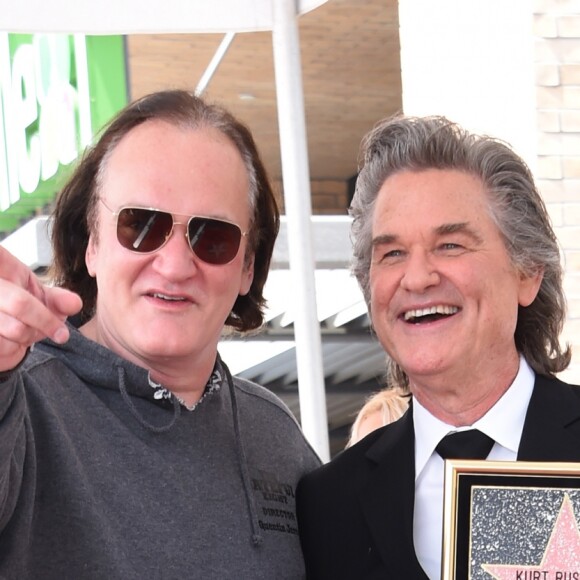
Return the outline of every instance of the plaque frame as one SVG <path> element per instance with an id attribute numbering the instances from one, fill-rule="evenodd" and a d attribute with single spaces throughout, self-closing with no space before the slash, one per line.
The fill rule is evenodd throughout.
<path id="1" fill-rule="evenodd" d="M 537 506 L 538 499 L 547 505 L 549 494 L 554 492 L 563 494 L 569 490 L 579 493 L 577 502 L 580 506 L 580 463 L 473 460 L 445 460 L 442 564 L 442 580 L 474 580 L 492 578 L 489 574 L 475 570 L 477 559 L 474 555 L 473 540 L 473 530 L 478 525 L 485 525 L 485 521 L 478 521 L 474 504 L 474 493 L 479 491 L 494 492 L 506 489 L 517 498 L 524 500 L 529 499 L 532 493 Z M 505 531 L 508 534 L 526 533 L 515 525 Z"/>

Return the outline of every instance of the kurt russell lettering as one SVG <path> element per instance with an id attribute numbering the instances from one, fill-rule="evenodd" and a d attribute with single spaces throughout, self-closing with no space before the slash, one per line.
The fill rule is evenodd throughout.
<path id="1" fill-rule="evenodd" d="M 580 571 L 577 570 L 573 571 L 557 571 L 553 572 L 547 571 L 543 571 L 515 570 L 514 580 L 580 580 Z"/>

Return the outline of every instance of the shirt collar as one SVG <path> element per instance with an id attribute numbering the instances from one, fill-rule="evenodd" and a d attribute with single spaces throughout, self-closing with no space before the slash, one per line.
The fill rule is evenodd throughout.
<path id="1" fill-rule="evenodd" d="M 464 427 L 458 428 L 443 422 L 432 415 L 414 397 L 413 402 L 413 417 L 415 436 L 415 458 L 416 478 L 419 476 L 441 439 L 450 432 L 476 428 L 493 438 L 496 443 L 517 454 L 523 429 L 526 413 L 532 393 L 535 379 L 534 372 L 524 358 L 520 356 L 520 364 L 518 372 L 512 384 L 491 409 L 471 427 Z"/>

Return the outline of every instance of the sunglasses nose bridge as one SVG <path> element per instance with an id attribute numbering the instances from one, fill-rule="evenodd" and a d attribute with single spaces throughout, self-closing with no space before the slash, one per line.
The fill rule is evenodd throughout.
<path id="1" fill-rule="evenodd" d="M 187 244 L 192 252 L 190 237 L 189 232 L 189 225 L 191 218 L 186 221 L 180 221 L 176 219 L 172 216 L 172 221 L 171 230 L 167 234 L 166 238 L 165 243 L 168 241 L 176 230 L 176 225 L 179 230 L 179 226 L 183 226 L 183 234 L 187 241 Z"/>

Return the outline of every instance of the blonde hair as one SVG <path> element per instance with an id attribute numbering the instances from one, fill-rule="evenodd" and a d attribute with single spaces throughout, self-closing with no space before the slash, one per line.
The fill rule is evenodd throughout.
<path id="1" fill-rule="evenodd" d="M 372 414 L 380 413 L 383 426 L 395 421 L 401 417 L 407 410 L 410 398 L 402 389 L 396 387 L 385 389 L 371 395 L 360 410 L 351 428 L 351 432 L 349 440 L 346 446 L 347 448 L 353 445 L 362 439 L 360 431 L 361 424 Z"/>

